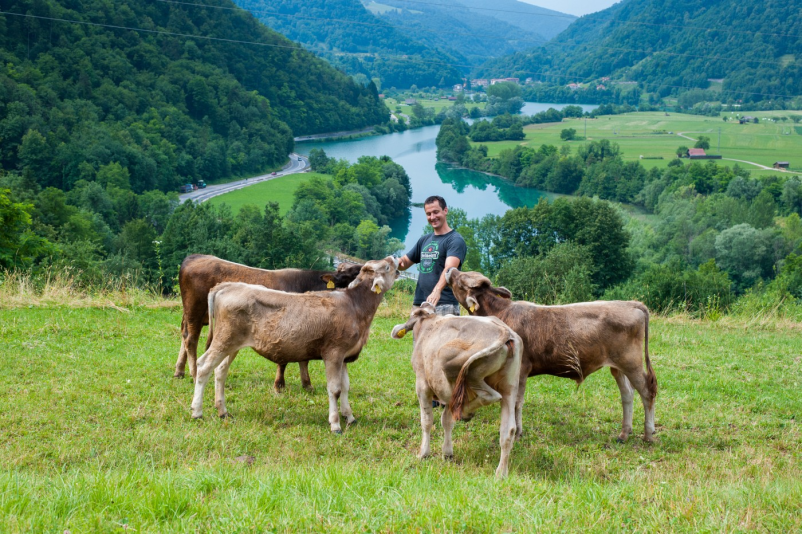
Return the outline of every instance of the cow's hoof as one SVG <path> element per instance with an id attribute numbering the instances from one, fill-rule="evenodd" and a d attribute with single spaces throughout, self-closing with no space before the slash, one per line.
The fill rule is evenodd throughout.
<path id="1" fill-rule="evenodd" d="M 347 419 L 347 426 L 349 426 L 357 423 L 357 419 L 354 417 L 352 416 Z"/>
<path id="2" fill-rule="evenodd" d="M 195 421 L 199 421 L 203 419 L 203 415 L 192 415 L 192 420 Z"/>
<path id="3" fill-rule="evenodd" d="M 445 454 L 443 455 L 443 459 L 446 461 L 452 461 L 454 460 L 454 456 L 453 453 L 451 454 Z"/>
<path id="4" fill-rule="evenodd" d="M 654 436 L 644 436 L 643 440 L 644 442 L 652 444 L 657 443 L 658 439 Z"/>
<path id="5" fill-rule="evenodd" d="M 232 418 L 228 412 L 227 412 L 223 414 L 219 414 L 220 419 L 232 419 Z"/>
<path id="6" fill-rule="evenodd" d="M 274 383 L 274 389 L 275 393 L 279 394 L 283 392 L 285 388 L 285 384 L 283 383 Z"/>
<path id="7" fill-rule="evenodd" d="M 342 435 L 343 431 L 340 429 L 336 429 L 338 430 L 333 430 L 332 432 L 337 435 Z"/>
<path id="8" fill-rule="evenodd" d="M 185 377 L 185 373 L 183 372 L 176 372 L 173 377 L 178 379 L 182 379 Z"/>
<path id="9" fill-rule="evenodd" d="M 311 384 L 306 384 L 302 385 L 303 389 L 310 393 L 314 393 L 315 389 L 314 388 Z"/>

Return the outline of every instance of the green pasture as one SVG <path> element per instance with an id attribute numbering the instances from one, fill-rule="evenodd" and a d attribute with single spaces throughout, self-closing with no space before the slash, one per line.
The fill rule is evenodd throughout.
<path id="1" fill-rule="evenodd" d="M 489 156 L 496 156 L 503 150 L 522 144 L 535 147 L 545 144 L 560 146 L 566 144 L 574 148 L 586 141 L 580 140 L 565 142 L 560 137 L 561 130 L 569 128 L 575 129 L 579 138 L 586 137 L 590 141 L 607 139 L 620 145 L 625 160 L 639 161 L 646 167 L 664 167 L 675 157 L 678 146 L 692 147 L 701 134 L 710 138 L 709 154 L 721 154 L 724 158 L 720 163 L 732 165 L 738 160 L 752 162 L 771 167 L 775 161 L 790 161 L 792 170 L 802 171 L 802 135 L 791 120 L 774 122 L 761 120 L 759 124 L 739 124 L 736 119 L 726 122 L 718 118 L 659 112 L 641 112 L 611 116 L 604 116 L 593 119 L 566 119 L 560 123 L 538 124 L 525 127 L 526 137 L 524 141 L 510 141 L 487 143 Z M 770 111 L 766 112 L 744 112 L 743 114 L 758 117 L 790 117 L 796 114 L 802 116 L 802 112 L 788 111 Z M 767 171 L 746 163 L 738 164 L 758 175 L 777 171 Z M 640 159 L 645 158 L 660 157 L 664 159 Z M 719 150 L 719 128 L 721 133 Z M 681 134 L 693 139 L 682 138 Z"/>
<path id="2" fill-rule="evenodd" d="M 262 209 L 269 202 L 278 202 L 282 217 L 292 207 L 294 200 L 294 193 L 298 185 L 307 181 L 314 176 L 330 179 L 330 176 L 317 173 L 296 173 L 282 176 L 209 199 L 208 202 L 214 205 L 227 204 L 236 215 L 244 205 L 254 205 Z"/>
<path id="3" fill-rule="evenodd" d="M 565 379 L 538 377 L 529 380 L 524 411 L 524 438 L 513 446 L 509 478 L 498 483 L 493 476 L 498 460 L 498 406 L 486 407 L 473 421 L 455 426 L 455 461 L 415 458 L 420 442 L 419 414 L 410 360 L 412 338 L 390 340 L 391 328 L 404 320 L 411 297 L 391 292 L 374 320 L 368 344 L 357 362 L 350 365 L 351 403 L 358 421 L 339 436 L 329 433 L 323 364 L 310 363 L 314 393 L 301 390 L 296 366 L 289 366 L 285 393 L 272 392 L 275 366 L 246 349 L 232 365 L 227 384 L 227 405 L 234 419 L 220 420 L 214 414 L 212 380 L 206 389 L 204 420 L 192 421 L 189 414 L 193 382 L 171 377 L 179 345 L 180 306 L 175 301 L 152 307 L 108 303 L 108 307 L 29 306 L 0 308 L 0 342 L 7 356 L 0 372 L 0 466 L 0 532 L 379 532 L 749 531 L 792 532 L 802 530 L 802 380 L 799 324 L 740 321 L 697 322 L 682 317 L 652 318 L 649 349 L 660 387 L 656 403 L 657 444 L 641 441 L 643 407 L 635 400 L 635 433 L 625 445 L 616 442 L 621 417 L 618 388 L 605 369 L 589 377 L 580 387 Z M 438 421 L 433 436 L 433 452 L 439 452 L 443 436 Z"/>

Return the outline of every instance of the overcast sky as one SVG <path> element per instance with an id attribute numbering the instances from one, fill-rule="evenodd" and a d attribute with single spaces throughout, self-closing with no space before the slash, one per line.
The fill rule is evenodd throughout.
<path id="1" fill-rule="evenodd" d="M 616 3 L 619 0 L 518 0 L 524 2 L 564 13 L 580 16 L 602 10 Z"/>

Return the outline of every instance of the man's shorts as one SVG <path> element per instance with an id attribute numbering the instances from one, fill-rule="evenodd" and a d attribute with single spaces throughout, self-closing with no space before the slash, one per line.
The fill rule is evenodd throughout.
<path id="1" fill-rule="evenodd" d="M 440 304 L 436 306 L 436 314 L 440 316 L 451 315 L 460 316 L 460 304 Z"/>

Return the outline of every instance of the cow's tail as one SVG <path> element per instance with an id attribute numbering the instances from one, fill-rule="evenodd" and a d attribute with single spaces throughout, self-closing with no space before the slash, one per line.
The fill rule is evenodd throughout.
<path id="1" fill-rule="evenodd" d="M 470 366 L 476 361 L 496 352 L 500 348 L 500 344 L 495 344 L 472 355 L 463 365 L 457 378 L 448 407 L 454 419 L 459 420 L 462 418 L 462 414 L 467 398 L 467 377 Z M 506 343 L 510 350 L 514 349 L 514 341 L 509 339 Z"/>
<path id="2" fill-rule="evenodd" d="M 209 316 L 209 323 L 208 334 L 206 343 L 205 350 L 208 350 L 211 345 L 213 340 L 214 323 L 215 307 L 214 309 L 216 294 L 217 296 L 217 290 L 213 289 L 209 293 L 207 299 L 208 310 Z"/>
<path id="3" fill-rule="evenodd" d="M 649 390 L 652 401 L 653 402 L 656 397 L 658 389 L 658 386 L 655 374 L 650 361 L 649 352 L 649 310 L 644 304 L 642 309 L 645 314 L 645 334 L 644 349 L 645 357 L 647 386 Z"/>

